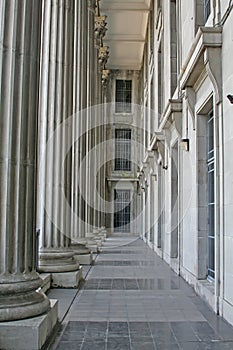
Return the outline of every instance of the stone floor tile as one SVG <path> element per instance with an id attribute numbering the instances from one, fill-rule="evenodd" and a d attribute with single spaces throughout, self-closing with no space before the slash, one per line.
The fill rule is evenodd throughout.
<path id="1" fill-rule="evenodd" d="M 78 342 L 74 341 L 76 342 L 61 341 L 57 347 L 56 346 L 56 350 L 81 350 L 82 346 L 82 342 Z"/>
<path id="2" fill-rule="evenodd" d="M 180 348 L 178 344 L 179 343 L 172 343 L 156 342 L 156 346 L 158 350 L 180 350 Z"/>
<path id="3" fill-rule="evenodd" d="M 152 342 L 147 342 L 142 341 L 138 342 L 131 342 L 131 348 L 129 349 L 134 350 L 155 350 L 157 349 L 156 345 Z"/>
<path id="4" fill-rule="evenodd" d="M 104 341 L 100 341 L 97 340 L 93 341 L 85 341 L 82 346 L 81 349 L 82 350 L 105 350 L 106 348 L 106 342 Z"/>

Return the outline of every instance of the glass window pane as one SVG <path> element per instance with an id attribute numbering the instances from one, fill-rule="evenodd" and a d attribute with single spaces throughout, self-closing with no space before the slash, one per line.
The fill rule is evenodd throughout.
<path id="1" fill-rule="evenodd" d="M 204 0 L 204 14 L 205 22 L 206 22 L 209 16 L 211 11 L 211 7 L 210 0 Z"/>

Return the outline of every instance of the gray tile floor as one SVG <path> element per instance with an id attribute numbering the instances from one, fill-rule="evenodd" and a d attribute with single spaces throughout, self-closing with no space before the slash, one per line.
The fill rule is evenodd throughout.
<path id="1" fill-rule="evenodd" d="M 159 350 L 180 349 L 188 350 L 233 349 L 233 328 L 219 317 L 215 315 L 186 282 L 175 274 L 166 264 L 139 239 L 135 240 L 131 237 L 123 238 L 119 236 L 107 240 L 102 252 L 97 256 L 95 265 L 89 269 L 85 269 L 86 279 L 79 291 L 61 290 L 51 290 L 49 297 L 57 297 L 61 302 L 59 312 L 61 323 L 61 327 L 53 344 L 50 348 L 54 350 L 86 350 L 90 349 L 95 350 L 146 350 L 155 349 Z"/>

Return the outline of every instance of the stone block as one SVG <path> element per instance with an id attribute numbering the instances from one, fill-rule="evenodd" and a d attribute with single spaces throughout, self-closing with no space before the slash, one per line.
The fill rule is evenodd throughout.
<path id="1" fill-rule="evenodd" d="M 79 270 L 70 272 L 60 272 L 52 273 L 52 287 L 71 288 L 77 288 L 80 282 L 83 278 L 82 273 L 82 268 L 80 265 Z"/>
<path id="2" fill-rule="evenodd" d="M 93 264 L 93 257 L 92 253 L 88 254 L 75 254 L 74 258 L 75 258 L 78 263 L 82 265 L 89 265 Z"/>
<path id="3" fill-rule="evenodd" d="M 50 335 L 57 322 L 58 316 L 58 300 L 50 300 L 51 307 L 49 311 L 45 314 L 40 316 L 28 319 L 16 321 L 6 322 L 0 322 L 0 349 L 9 350 L 37 350 L 41 349 Z"/>

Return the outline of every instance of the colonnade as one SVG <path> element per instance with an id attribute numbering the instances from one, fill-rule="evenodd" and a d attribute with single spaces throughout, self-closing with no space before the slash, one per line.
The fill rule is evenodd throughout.
<path id="1" fill-rule="evenodd" d="M 48 315 L 52 307 L 52 303 L 41 290 L 42 282 L 39 273 L 51 273 L 55 285 L 76 287 L 81 277 L 81 268 L 70 243 L 79 237 L 85 237 L 88 224 L 98 229 L 104 225 L 103 207 L 95 203 L 97 210 L 93 210 L 84 200 L 93 196 L 97 186 L 100 195 L 104 196 L 105 181 L 103 177 L 96 182 L 95 174 L 100 155 L 94 153 L 94 167 L 88 153 L 96 144 L 104 139 L 104 116 L 100 113 L 96 116 L 90 106 L 102 103 L 102 69 L 99 63 L 99 53 L 100 47 L 95 38 L 98 28 L 95 24 L 95 18 L 99 17 L 97 0 L 73 0 L 2 0 L 0 6 L 0 336 L 2 330 L 7 334 L 3 325 L 8 321 L 7 331 L 13 321 L 41 315 Z M 90 126 L 94 117 L 101 118 L 100 127 L 85 133 Z M 37 252 L 36 230 L 40 230 L 39 241 L 39 252 Z M 1 336 L 0 347 L 10 348 L 6 341 L 2 344 Z M 79 168 L 82 161 L 87 162 L 81 173 Z"/>

